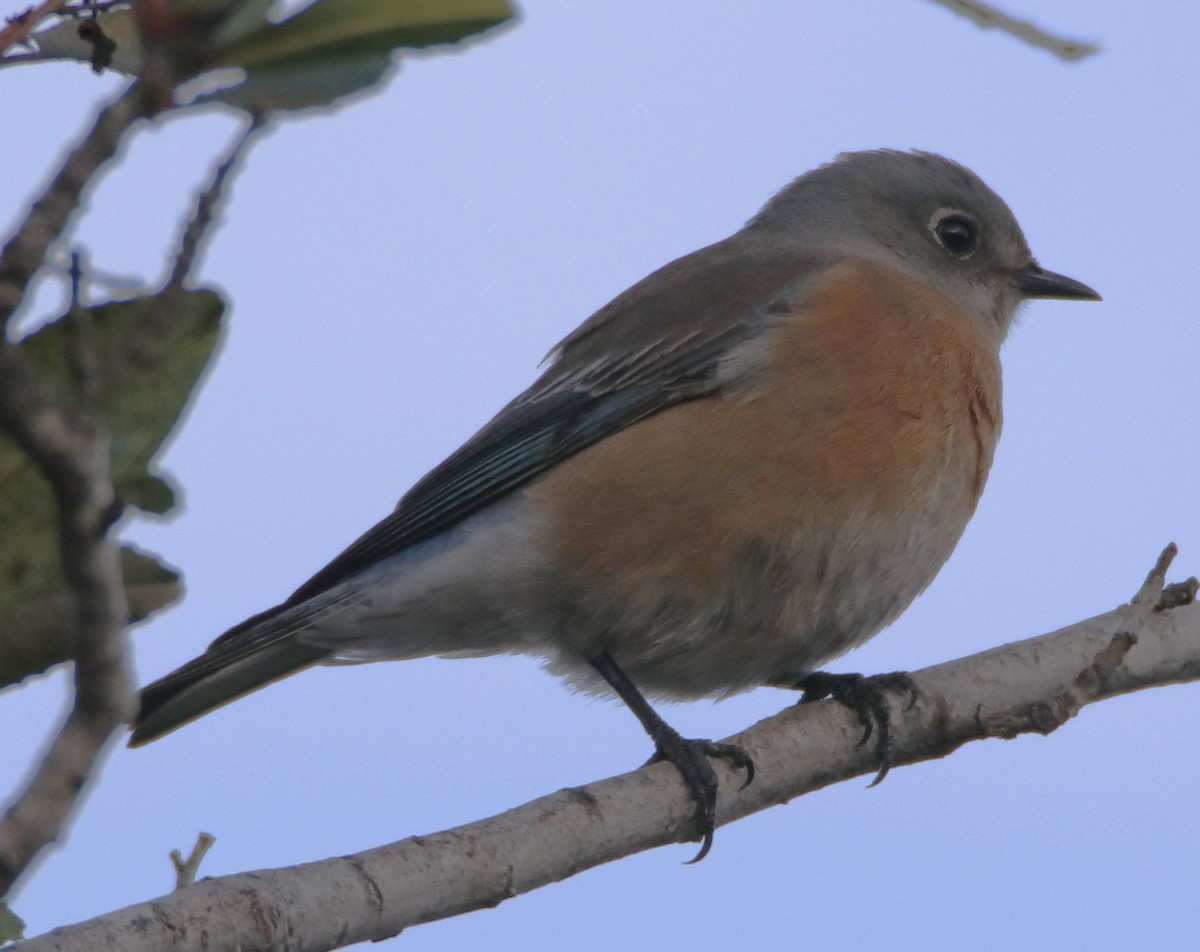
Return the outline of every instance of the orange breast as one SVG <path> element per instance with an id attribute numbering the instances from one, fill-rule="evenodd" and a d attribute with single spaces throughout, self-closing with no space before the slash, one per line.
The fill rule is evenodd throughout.
<path id="1" fill-rule="evenodd" d="M 1000 376 L 996 349 L 946 299 L 897 272 L 862 261 L 832 269 L 826 281 L 778 328 L 759 382 L 747 390 L 681 404 L 631 426 L 561 464 L 527 491 L 546 517 L 548 556 L 586 601 L 595 624 L 652 626 L 669 614 L 675 627 L 691 623 L 696 645 L 724 627 L 750 626 L 766 641 L 779 636 L 794 639 L 796 659 L 838 653 L 876 632 L 925 587 L 950 553 L 974 510 L 991 462 L 1000 422 Z M 661 663 L 650 659 L 671 636 L 664 626 L 643 646 L 651 675 Z"/>
<path id="2" fill-rule="evenodd" d="M 993 347 L 945 298 L 894 271 L 860 262 L 839 267 L 783 326 L 769 369 L 771 383 L 752 400 L 729 395 L 681 404 L 626 429 L 561 464 L 529 491 L 546 506 L 558 555 L 583 572 L 625 587 L 667 578 L 686 586 L 712 586 L 738 549 L 754 538 L 775 538 L 865 507 L 884 519 L 898 518 L 915 499 L 944 487 L 948 520 L 965 523 L 982 489 L 1000 427 L 1000 373 Z"/>

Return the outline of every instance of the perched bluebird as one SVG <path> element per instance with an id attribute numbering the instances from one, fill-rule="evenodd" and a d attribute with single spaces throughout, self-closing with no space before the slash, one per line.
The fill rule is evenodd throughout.
<path id="1" fill-rule="evenodd" d="M 712 841 L 717 780 L 708 756 L 724 757 L 752 772 L 748 755 L 734 746 L 681 738 L 644 699 L 718 697 L 764 685 L 799 685 L 820 665 L 878 633 L 926 588 L 959 540 L 985 485 L 1002 420 L 999 351 L 1021 302 L 1032 298 L 1099 299 L 1087 286 L 1038 266 L 1009 207 L 971 171 L 936 154 L 881 150 L 847 154 L 793 181 L 733 236 L 672 262 L 621 294 L 561 341 L 542 377 L 402 498 L 397 508 L 282 603 L 231 628 L 199 657 L 143 689 L 130 744 L 143 744 L 239 696 L 314 664 L 347 660 L 526 653 L 585 691 L 615 691 L 636 713 L 662 756 L 678 766 L 695 801 L 702 856 Z"/>

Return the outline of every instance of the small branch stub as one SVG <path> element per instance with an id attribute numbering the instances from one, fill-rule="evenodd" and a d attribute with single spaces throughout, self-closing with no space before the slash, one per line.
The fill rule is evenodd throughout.
<path id="1" fill-rule="evenodd" d="M 215 837 L 205 831 L 198 834 L 197 841 L 187 859 L 183 859 L 179 850 L 171 850 L 170 857 L 176 873 L 176 891 L 186 888 L 195 882 L 199 867 L 206 853 L 215 842 Z"/>

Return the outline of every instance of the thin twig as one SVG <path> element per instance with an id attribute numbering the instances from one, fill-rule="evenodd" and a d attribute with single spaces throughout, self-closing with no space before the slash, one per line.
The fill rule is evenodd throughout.
<path id="1" fill-rule="evenodd" d="M 66 631 L 74 664 L 74 701 L 72 709 L 28 783 L 0 821 L 0 896 L 6 895 L 35 857 L 59 836 L 113 732 L 129 716 L 132 707 L 124 639 L 128 616 L 118 548 L 107 536 L 120 511 L 109 469 L 109 442 L 93 423 L 61 403 L 27 358 L 21 346 L 0 332 L 0 425 L 32 460 L 54 491 L 58 514 L 60 565 L 72 601 Z M 61 236 L 97 173 L 117 152 L 127 130 L 148 110 L 148 99 L 136 83 L 100 113 L 81 143 L 69 154 L 59 172 L 0 253 L 0 314 L 6 323 L 16 309 L 51 244 Z"/>
<path id="2" fill-rule="evenodd" d="M 130 274 L 121 274 L 104 270 L 97 267 L 89 261 L 86 272 L 87 284 L 94 288 L 98 287 L 113 291 L 129 292 L 142 290 L 144 285 L 143 278 Z M 71 262 L 59 260 L 52 254 L 46 264 L 48 270 L 70 277 Z"/>
<path id="3" fill-rule="evenodd" d="M 257 134 L 266 125 L 266 118 L 261 116 L 255 116 L 230 150 L 226 158 L 217 165 L 207 186 L 198 193 L 193 214 L 182 232 L 171 273 L 164 286 L 164 290 L 182 289 L 186 280 L 192 275 L 206 239 L 210 235 L 218 208 L 224 197 L 224 192 L 227 182 Z"/>
<path id="4" fill-rule="evenodd" d="M 1178 549 L 1175 543 L 1171 542 L 1166 545 L 1140 588 L 1131 600 L 1130 605 L 1151 609 L 1157 604 L 1162 595 L 1165 584 L 1166 574 L 1178 553 Z"/>
<path id="5" fill-rule="evenodd" d="M 100 111 L 92 126 L 78 145 L 72 150 L 47 188 L 34 203 L 15 233 L 0 250 L 0 334 L 4 330 L 22 301 L 31 280 L 44 263 L 48 249 L 64 233 L 73 215 L 81 208 L 84 190 L 94 182 L 99 172 L 117 153 L 126 133 L 137 120 L 152 114 L 155 107 L 143 84 L 135 82 L 119 97 Z"/>
<path id="6" fill-rule="evenodd" d="M 96 407 L 101 397 L 101 375 L 94 344 L 92 314 L 83 302 L 83 287 L 85 267 L 83 253 L 77 250 L 72 252 L 72 262 L 70 272 L 70 297 L 67 315 L 67 324 L 71 338 L 70 363 L 76 389 L 80 397 L 80 406 Z"/>
<path id="7" fill-rule="evenodd" d="M 1076 61 L 1097 53 L 1100 49 L 1098 44 L 1058 37 L 1042 29 L 1033 23 L 1015 18 L 980 0 L 932 0 L 961 16 L 968 18 L 984 29 L 997 28 L 1035 47 L 1044 49 L 1063 60 Z"/>
<path id="8" fill-rule="evenodd" d="M 33 460 L 54 489 L 58 511 L 61 567 L 72 600 L 68 629 L 74 661 L 74 705 L 30 781 L 0 821 L 0 897 L 6 894 L 36 856 L 58 837 L 113 732 L 130 715 L 132 706 L 124 641 L 128 612 L 124 593 L 118 547 L 106 536 L 118 509 L 110 475 L 108 440 L 58 405 L 16 345 L 0 339 L 0 423 Z"/>
<path id="9" fill-rule="evenodd" d="M 202 860 L 215 841 L 215 837 L 205 831 L 198 834 L 197 841 L 187 859 L 184 860 L 179 850 L 171 850 L 170 857 L 176 873 L 176 891 L 185 888 L 194 883 Z"/>
<path id="10" fill-rule="evenodd" d="M 169 275 L 160 291 L 143 297 L 149 305 L 144 315 L 130 334 L 124 352 L 110 358 L 106 367 L 106 380 L 110 387 L 119 386 L 132 370 L 155 363 L 171 341 L 176 327 L 177 301 L 197 269 L 201 254 L 217 223 L 217 215 L 232 177 L 257 135 L 266 125 L 266 118 L 255 117 L 233 145 L 224 159 L 213 169 L 209 182 L 197 194 L 192 214 L 182 230 Z"/>
<path id="11" fill-rule="evenodd" d="M 68 0 L 45 0 L 39 5 L 10 18 L 6 26 L 0 30 L 0 56 L 12 46 L 25 44 L 30 34 L 48 17 L 61 13 L 67 5 Z"/>

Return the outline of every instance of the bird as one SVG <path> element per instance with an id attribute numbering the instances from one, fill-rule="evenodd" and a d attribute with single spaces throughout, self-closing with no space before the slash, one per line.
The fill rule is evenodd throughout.
<path id="1" fill-rule="evenodd" d="M 842 154 L 785 185 L 735 234 L 663 266 L 598 310 L 554 347 L 539 378 L 401 498 L 395 509 L 282 602 L 225 631 L 203 654 L 142 689 L 129 744 L 139 746 L 262 686 L 317 664 L 382 659 L 532 654 L 577 690 L 622 698 L 654 741 L 656 756 L 676 765 L 695 805 L 693 837 L 706 855 L 714 838 L 717 779 L 710 758 L 725 759 L 753 778 L 753 761 L 741 747 L 680 736 L 649 701 L 716 698 L 766 685 L 801 687 L 821 666 L 885 629 L 928 585 L 952 553 L 983 492 L 1002 422 L 1000 349 L 1022 304 L 1034 298 L 1100 300 L 1089 286 L 1038 265 L 1011 209 L 975 172 L 933 152 L 879 149 Z"/>

